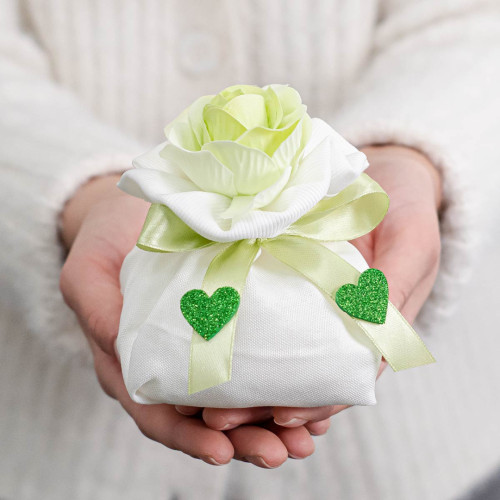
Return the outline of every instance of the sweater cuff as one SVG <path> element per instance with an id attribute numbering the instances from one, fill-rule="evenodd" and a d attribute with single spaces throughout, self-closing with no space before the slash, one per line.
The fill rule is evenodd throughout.
<path id="1" fill-rule="evenodd" d="M 49 350 L 58 350 L 64 355 L 78 357 L 86 364 L 92 360 L 87 342 L 74 313 L 65 303 L 59 287 L 60 274 L 66 255 L 59 233 L 61 212 L 66 202 L 74 195 L 78 188 L 94 177 L 116 173 L 120 173 L 129 168 L 135 155 L 119 154 L 110 154 L 89 158 L 70 168 L 52 186 L 45 198 L 42 209 L 37 218 L 37 222 L 41 226 L 37 232 L 39 239 L 32 253 L 34 261 L 31 265 L 38 267 L 37 278 L 33 283 L 33 289 L 28 299 L 32 302 L 28 309 L 28 325 L 33 332 L 46 340 L 45 345 Z"/>
<path id="2" fill-rule="evenodd" d="M 471 200 L 475 199 L 465 185 L 463 177 L 460 173 L 465 171 L 466 166 L 461 165 L 460 158 L 453 155 L 449 148 L 440 144 L 421 130 L 413 129 L 407 124 L 389 122 L 373 121 L 351 128 L 341 130 L 343 136 L 359 148 L 372 145 L 393 144 L 409 147 L 417 150 L 429 158 L 439 172 L 442 178 L 443 200 L 440 212 L 441 256 L 440 268 L 434 287 L 417 320 L 420 326 L 429 331 L 431 325 L 452 313 L 460 290 L 470 274 L 473 250 L 471 242 L 478 242 L 474 221 L 477 217 L 477 208 Z"/>

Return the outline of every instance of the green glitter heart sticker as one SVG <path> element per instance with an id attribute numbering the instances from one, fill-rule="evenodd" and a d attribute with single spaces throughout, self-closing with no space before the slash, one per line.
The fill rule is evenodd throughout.
<path id="1" fill-rule="evenodd" d="M 236 313 L 238 309 L 240 301 L 240 296 L 237 290 L 231 287 L 221 287 L 216 290 L 210 298 L 205 291 L 198 289 L 191 290 L 184 294 L 180 302 L 181 311 L 185 318 L 192 327 L 198 333 L 207 341 L 213 337 L 231 320 Z"/>
<path id="2" fill-rule="evenodd" d="M 342 286 L 336 291 L 335 300 L 338 306 L 345 312 L 352 317 L 364 320 L 372 323 L 381 324 L 385 323 L 388 305 L 388 284 L 385 276 L 382 271 L 372 268 L 363 272 L 360 276 L 358 281 L 358 285 L 348 284 Z"/>

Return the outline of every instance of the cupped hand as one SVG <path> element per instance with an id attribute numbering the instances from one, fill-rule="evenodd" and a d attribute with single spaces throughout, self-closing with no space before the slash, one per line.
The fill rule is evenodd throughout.
<path id="1" fill-rule="evenodd" d="M 303 458 L 314 452 L 314 444 L 310 434 L 304 426 L 288 429 L 276 425 L 272 420 L 256 425 L 246 425 L 227 432 L 209 427 L 202 418 L 182 415 L 173 406 L 165 404 L 143 405 L 133 402 L 127 393 L 115 349 L 122 303 L 119 280 L 119 272 L 125 256 L 135 245 L 145 218 L 149 204 L 120 192 L 116 186 L 119 176 L 108 176 L 93 180 L 79 190 L 64 209 L 62 220 L 62 237 L 69 253 L 61 274 L 60 286 L 65 300 L 75 312 L 89 342 L 93 354 L 95 370 L 101 386 L 108 395 L 118 400 L 135 421 L 140 430 L 148 437 L 172 449 L 178 450 L 214 465 L 227 463 L 233 458 L 250 462 L 258 466 L 268 468 L 280 466 L 288 457 Z M 268 420 L 261 410 L 259 420 Z"/>
<path id="2" fill-rule="evenodd" d="M 372 232 L 352 242 L 364 257 L 369 266 L 382 270 L 388 279 L 390 299 L 410 323 L 414 321 L 431 290 L 438 271 L 440 251 L 440 240 L 438 210 L 441 204 L 441 184 L 439 174 L 427 157 L 413 149 L 394 145 L 368 147 L 363 149 L 371 164 L 366 173 L 379 183 L 390 197 L 390 208 L 385 218 Z M 273 418 L 275 423 L 287 428 L 305 426 L 313 434 L 322 434 L 328 429 L 330 417 L 347 408 L 346 404 L 316 408 L 300 408 L 278 407 L 270 409 L 203 409 L 203 419 L 212 429 L 229 429 L 265 418 Z M 179 407 L 179 411 L 186 414 L 197 412 L 197 408 Z M 387 364 L 383 359 L 378 373 L 379 377 Z"/>
<path id="3" fill-rule="evenodd" d="M 223 464 L 234 458 L 251 462 L 261 467 L 277 467 L 289 457 L 303 458 L 313 453 L 314 445 L 310 436 L 326 433 L 330 417 L 347 407 L 340 405 L 317 408 L 291 408 L 281 407 L 230 409 L 175 407 L 168 405 L 140 405 L 132 401 L 126 391 L 114 347 L 122 304 L 119 283 L 119 273 L 123 260 L 137 240 L 148 206 L 145 202 L 123 194 L 116 187 L 117 175 L 95 179 L 81 189 L 68 204 L 63 215 L 63 238 L 70 251 L 61 276 L 61 289 L 68 304 L 73 308 L 88 339 L 93 353 L 97 376 L 106 393 L 120 402 L 144 434 L 170 448 L 179 450 L 213 464 Z M 395 146 L 365 148 L 371 165 L 367 172 L 387 191 L 392 202 L 389 211 L 383 222 L 371 233 L 352 242 L 364 256 L 370 266 L 383 270 L 388 280 L 391 300 L 409 321 L 413 321 L 432 288 L 439 264 L 440 242 L 437 212 L 441 199 L 440 181 L 436 170 L 426 157 L 411 149 Z M 386 367 L 383 361 L 379 374 Z"/>

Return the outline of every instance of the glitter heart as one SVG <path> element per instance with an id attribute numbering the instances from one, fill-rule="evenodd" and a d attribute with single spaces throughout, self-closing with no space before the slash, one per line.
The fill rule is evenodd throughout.
<path id="1" fill-rule="evenodd" d="M 210 298 L 205 291 L 197 289 L 191 290 L 184 294 L 180 302 L 181 311 L 185 318 L 192 327 L 198 333 L 207 341 L 216 335 L 234 316 L 238 309 L 240 301 L 240 296 L 237 290 L 231 287 L 221 287 L 216 290 Z"/>
<path id="2" fill-rule="evenodd" d="M 388 285 L 384 274 L 380 270 L 371 268 L 363 272 L 358 279 L 358 285 L 348 284 L 342 286 L 336 291 L 335 300 L 337 304 L 341 309 L 352 317 L 364 320 L 373 323 L 381 324 L 385 323 L 388 305 Z"/>

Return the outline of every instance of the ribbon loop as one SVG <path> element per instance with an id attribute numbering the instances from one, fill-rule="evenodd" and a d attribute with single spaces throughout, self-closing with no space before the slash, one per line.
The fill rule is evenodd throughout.
<path id="1" fill-rule="evenodd" d="M 182 252 L 192 250 L 209 246 L 215 243 L 203 237 L 197 233 L 186 224 L 167 207 L 160 204 L 152 204 L 149 210 L 142 230 L 137 243 L 138 247 L 146 251 L 167 253 L 172 252 Z"/>
<path id="2" fill-rule="evenodd" d="M 298 236 L 323 241 L 348 241 L 366 234 L 376 227 L 383 219 L 388 209 L 389 199 L 387 195 L 379 185 L 366 174 L 362 174 L 358 179 L 338 194 L 330 198 L 326 198 L 321 201 L 309 212 L 289 227 L 285 234 Z"/>

